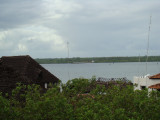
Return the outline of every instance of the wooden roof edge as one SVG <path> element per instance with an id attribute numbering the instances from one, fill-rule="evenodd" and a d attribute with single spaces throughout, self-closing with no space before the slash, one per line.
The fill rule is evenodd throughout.
<path id="1" fill-rule="evenodd" d="M 149 79 L 160 79 L 160 73 L 157 74 L 152 76 L 149 76 Z"/>
<path id="2" fill-rule="evenodd" d="M 160 89 L 160 83 L 159 83 L 152 85 L 147 88 L 149 88 Z"/>
<path id="3" fill-rule="evenodd" d="M 160 77 L 156 77 L 155 75 L 155 77 L 152 76 L 148 78 L 151 79 L 160 79 Z"/>

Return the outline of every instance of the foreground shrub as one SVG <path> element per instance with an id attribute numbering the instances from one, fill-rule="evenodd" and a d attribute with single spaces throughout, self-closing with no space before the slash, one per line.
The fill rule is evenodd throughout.
<path id="1" fill-rule="evenodd" d="M 19 120 L 25 119 L 23 120 L 130 120 L 149 120 L 147 119 L 154 120 L 158 120 L 160 117 L 159 111 L 160 107 L 160 103 L 159 92 L 154 91 L 149 94 L 147 89 L 140 91 L 139 90 L 135 91 L 133 90 L 133 86 L 131 85 L 125 87 L 115 86 L 109 87 L 107 90 L 105 86 L 96 84 L 95 79 L 87 80 L 89 79 L 78 78 L 80 79 L 74 79 L 62 85 L 63 90 L 60 91 L 61 87 L 59 85 L 55 85 L 49 88 L 43 95 L 39 86 L 35 85 L 28 86 L 20 85 L 14 90 L 12 95 L 8 100 L 0 94 L 0 119 L 8 120 L 12 119 Z"/>
<path id="2" fill-rule="evenodd" d="M 1 92 L 0 94 L 0 120 L 11 120 L 15 114 L 12 109 L 11 104 L 10 106 L 10 101 L 2 96 Z"/>

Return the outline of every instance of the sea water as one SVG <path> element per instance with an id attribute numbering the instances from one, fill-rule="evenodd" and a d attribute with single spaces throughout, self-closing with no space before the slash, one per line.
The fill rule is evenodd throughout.
<path id="1" fill-rule="evenodd" d="M 146 67 L 146 63 L 144 62 L 126 62 L 124 63 L 90 63 L 72 64 L 40 64 L 46 69 L 57 77 L 63 82 L 61 83 L 65 83 L 69 80 L 76 78 L 91 78 L 94 76 L 96 76 L 96 78 L 100 77 L 107 78 L 121 78 L 125 77 L 129 80 L 133 81 L 133 77 L 136 76 L 143 76 L 147 74 L 153 75 L 156 74 L 160 73 L 160 62 L 148 62 L 147 65 L 147 70 Z"/>

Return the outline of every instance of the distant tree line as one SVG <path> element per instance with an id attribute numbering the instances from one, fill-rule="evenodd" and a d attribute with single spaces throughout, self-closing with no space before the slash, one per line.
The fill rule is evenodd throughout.
<path id="1" fill-rule="evenodd" d="M 54 64 L 67 63 L 93 63 L 91 62 L 98 63 L 109 63 L 113 62 L 111 63 L 118 62 L 146 62 L 146 56 L 142 56 L 138 57 L 139 56 L 135 56 L 133 57 L 90 57 L 82 58 L 78 57 L 68 58 L 42 58 L 44 59 L 39 58 L 35 59 L 38 63 L 43 64 L 52 64 L 56 63 Z M 148 62 L 159 62 L 160 60 L 160 56 L 149 56 L 148 58 Z"/>

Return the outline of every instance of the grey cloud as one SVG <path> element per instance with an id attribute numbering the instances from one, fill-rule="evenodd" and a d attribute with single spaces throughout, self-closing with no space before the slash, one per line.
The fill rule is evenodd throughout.
<path id="1" fill-rule="evenodd" d="M 0 28 L 1 30 L 8 29 L 20 26 L 20 25 L 31 24 L 33 21 L 35 24 L 36 20 L 40 19 L 40 15 L 41 16 L 43 12 L 41 2 L 41 0 L 1 0 L 0 3 Z"/>
<path id="2" fill-rule="evenodd" d="M 28 50 L 26 53 L 30 54 L 36 57 L 45 57 L 49 56 L 54 57 L 66 57 L 67 53 L 64 47 L 62 52 L 52 48 L 57 47 L 61 47 L 54 43 L 52 40 L 48 41 L 40 41 L 39 39 L 44 40 L 47 35 L 41 36 L 37 33 L 42 31 L 42 34 L 45 34 L 45 31 L 51 32 L 49 31 L 55 30 L 57 35 L 61 37 L 65 43 L 69 42 L 70 51 L 71 57 L 92 56 L 129 56 L 142 54 L 145 55 L 147 43 L 147 39 L 149 19 L 150 14 L 152 14 L 152 20 L 150 42 L 150 48 L 154 53 L 152 54 L 159 55 L 160 49 L 157 44 L 160 44 L 159 38 L 160 38 L 159 30 L 160 28 L 159 24 L 160 14 L 159 15 L 160 7 L 159 9 L 160 1 L 158 0 L 153 1 L 147 0 L 137 0 L 133 1 L 129 0 L 126 1 L 116 0 L 111 1 L 99 0 L 100 1 L 94 0 L 81 1 L 77 0 L 67 0 L 69 1 L 61 0 L 56 1 L 54 0 L 42 0 L 44 1 L 36 0 L 16 0 L 12 1 L 6 0 L 0 0 L 0 10 L 2 11 L 0 14 L 0 25 L 1 29 L 8 29 L 8 30 L 16 28 L 22 29 L 22 31 L 25 29 L 30 29 L 33 31 L 31 33 L 26 32 L 25 30 L 23 34 L 15 33 L 9 36 L 16 36 L 14 37 L 10 37 L 8 36 L 6 40 L 11 44 L 8 45 L 15 45 L 7 49 L 14 49 L 18 46 L 13 43 L 20 43 L 27 46 Z M 37 29 L 33 29 L 29 26 L 37 27 Z M 40 36 L 35 38 L 32 36 Z M 49 37 L 53 34 L 48 34 Z M 6 53 L 7 50 L 2 52 Z M 43 28 L 49 28 L 47 29 L 41 29 Z"/>

